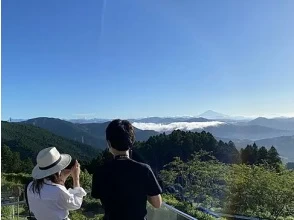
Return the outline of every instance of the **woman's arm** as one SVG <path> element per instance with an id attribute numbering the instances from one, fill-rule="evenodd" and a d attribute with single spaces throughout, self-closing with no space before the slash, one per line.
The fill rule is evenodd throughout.
<path id="1" fill-rule="evenodd" d="M 67 189 L 64 187 L 61 192 L 57 202 L 58 206 L 62 207 L 63 209 L 70 210 L 75 210 L 80 208 L 82 204 L 83 200 L 83 198 L 86 194 L 85 190 L 81 187 L 80 186 L 79 175 L 80 177 L 80 166 L 77 160 L 76 162 L 72 169 L 71 168 L 71 173 L 73 180 L 73 185 L 74 189 L 65 190 Z"/>
<path id="2" fill-rule="evenodd" d="M 85 191 L 82 187 L 76 187 L 73 189 L 66 190 L 66 188 L 62 189 L 59 196 L 57 203 L 57 205 L 61 208 L 68 210 L 75 210 L 80 208 L 82 204 L 83 200 L 83 197 L 86 196 L 87 193 Z"/>

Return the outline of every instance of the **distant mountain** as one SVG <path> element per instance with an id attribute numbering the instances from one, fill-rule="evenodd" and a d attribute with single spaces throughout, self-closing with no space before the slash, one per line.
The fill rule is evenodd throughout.
<path id="1" fill-rule="evenodd" d="M 28 157 L 35 159 L 39 151 L 43 149 L 43 148 L 55 146 L 61 153 L 67 153 L 71 155 L 71 156 L 80 160 L 86 161 L 90 160 L 94 158 L 98 155 L 99 151 L 91 146 L 87 145 L 71 140 L 56 135 L 44 129 L 36 127 L 31 125 L 18 123 L 11 123 L 1 121 L 1 146 L 7 145 L 13 151 L 19 152 L 22 160 Z"/>
<path id="2" fill-rule="evenodd" d="M 257 125 L 252 125 L 242 126 L 233 124 L 229 124 L 227 123 L 218 126 L 212 127 L 208 127 L 204 128 L 204 130 L 213 134 L 214 136 L 219 137 L 233 139 L 245 139 L 256 140 L 275 137 L 284 136 L 294 135 L 294 131 L 280 130 Z M 194 131 L 198 131 L 200 130 L 196 130 Z"/>
<path id="3" fill-rule="evenodd" d="M 147 123 L 164 124 L 168 124 L 176 122 L 206 122 L 210 121 L 209 119 L 198 117 L 200 118 L 192 117 L 146 117 L 148 118 L 136 119 L 130 119 L 129 121 L 133 123 L 133 122 L 142 123 Z"/>
<path id="4" fill-rule="evenodd" d="M 248 125 L 255 125 L 264 126 L 277 129 L 286 130 L 290 130 L 294 131 L 294 118 L 274 118 L 270 119 L 262 117 L 260 117 L 248 122 Z"/>
<path id="5" fill-rule="evenodd" d="M 57 135 L 83 143 L 90 145 L 96 148 L 103 149 L 106 147 L 105 134 L 106 127 L 108 126 L 109 122 L 99 123 L 93 123 L 79 124 L 73 123 L 59 119 L 53 118 L 48 118 L 45 117 L 41 118 L 37 118 L 28 120 L 22 123 L 26 124 L 30 124 L 47 130 Z M 135 128 L 136 139 L 139 141 L 143 141 L 147 140 L 151 136 L 159 134 L 154 131 L 145 131 Z"/>
<path id="6" fill-rule="evenodd" d="M 103 123 L 108 121 L 112 121 L 109 119 L 104 119 L 95 118 L 91 119 L 73 119 L 65 120 L 73 123 L 83 124 L 90 123 Z"/>
<path id="7" fill-rule="evenodd" d="M 200 117 L 208 119 L 226 119 L 230 118 L 230 116 L 220 113 L 210 110 L 207 111 L 199 115 L 198 117 Z"/>
<path id="8" fill-rule="evenodd" d="M 207 111 L 199 115 L 198 117 L 201 117 L 212 120 L 216 120 L 226 122 L 231 122 L 242 121 L 246 121 L 250 120 L 250 118 L 242 116 L 233 116 L 227 115 L 210 110 Z"/>
<path id="9" fill-rule="evenodd" d="M 33 125 L 47 130 L 57 135 L 73 140 L 93 146 L 97 148 L 103 149 L 106 145 L 105 141 L 101 138 L 88 132 L 88 129 L 84 126 L 59 119 L 53 118 L 42 117 L 38 118 L 30 119 L 29 120 L 22 122 L 21 123 Z"/>

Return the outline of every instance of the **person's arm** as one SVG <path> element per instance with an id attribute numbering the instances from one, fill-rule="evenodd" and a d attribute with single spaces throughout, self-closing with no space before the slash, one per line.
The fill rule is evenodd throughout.
<path id="1" fill-rule="evenodd" d="M 65 186 L 64 189 L 61 190 L 59 197 L 57 201 L 57 205 L 62 208 L 68 210 L 76 210 L 80 208 L 82 204 L 83 200 L 83 197 L 86 196 L 87 193 L 85 191 L 82 187 L 76 187 L 73 189 L 66 190 Z"/>
<path id="2" fill-rule="evenodd" d="M 75 177 L 74 179 L 73 177 L 73 186 L 74 188 L 79 187 L 80 187 L 80 181 L 79 177 Z"/>
<path id="3" fill-rule="evenodd" d="M 148 197 L 148 202 L 155 208 L 160 208 L 162 203 L 162 198 L 160 194 L 159 195 L 153 196 L 148 196 L 147 199 Z"/>
<path id="4" fill-rule="evenodd" d="M 147 175 L 146 188 L 147 186 L 147 198 L 149 203 L 155 208 L 160 208 L 160 207 L 162 203 L 162 199 L 160 194 L 162 193 L 162 190 L 153 172 L 150 167 L 151 166 L 148 166 Z"/>
<path id="5" fill-rule="evenodd" d="M 80 208 L 82 204 L 83 200 L 83 197 L 87 194 L 83 188 L 81 187 L 80 186 L 79 178 L 80 174 L 80 166 L 77 160 L 73 168 L 72 169 L 71 173 L 73 180 L 73 189 L 66 190 L 66 188 L 65 187 L 61 187 L 61 190 L 57 203 L 58 206 L 64 208 L 62 209 L 71 210 L 75 210 Z"/>

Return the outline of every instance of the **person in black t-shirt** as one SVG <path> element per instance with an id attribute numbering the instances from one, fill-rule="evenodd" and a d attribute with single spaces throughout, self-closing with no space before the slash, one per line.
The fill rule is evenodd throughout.
<path id="1" fill-rule="evenodd" d="M 117 119 L 111 122 L 106 129 L 106 137 L 109 149 L 115 159 L 97 168 L 93 176 L 92 189 L 92 197 L 100 199 L 105 211 L 104 219 L 111 220 L 142 220 L 146 219 L 147 212 L 146 207 L 148 201 L 153 207 L 158 208 L 161 206 L 162 200 L 161 196 L 162 190 L 149 165 L 132 160 L 129 156 L 129 151 L 132 147 L 135 140 L 134 129 L 129 121 Z"/>

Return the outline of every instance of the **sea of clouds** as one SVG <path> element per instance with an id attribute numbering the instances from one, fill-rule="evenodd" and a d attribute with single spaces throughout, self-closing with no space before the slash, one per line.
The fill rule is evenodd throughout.
<path id="1" fill-rule="evenodd" d="M 154 123 L 142 123 L 134 122 L 133 125 L 135 127 L 142 130 L 153 130 L 159 132 L 170 132 L 174 130 L 181 130 L 188 131 L 196 129 L 203 129 L 207 127 L 215 127 L 226 123 L 218 121 L 210 121 L 208 122 L 176 122 L 168 124 Z"/>

